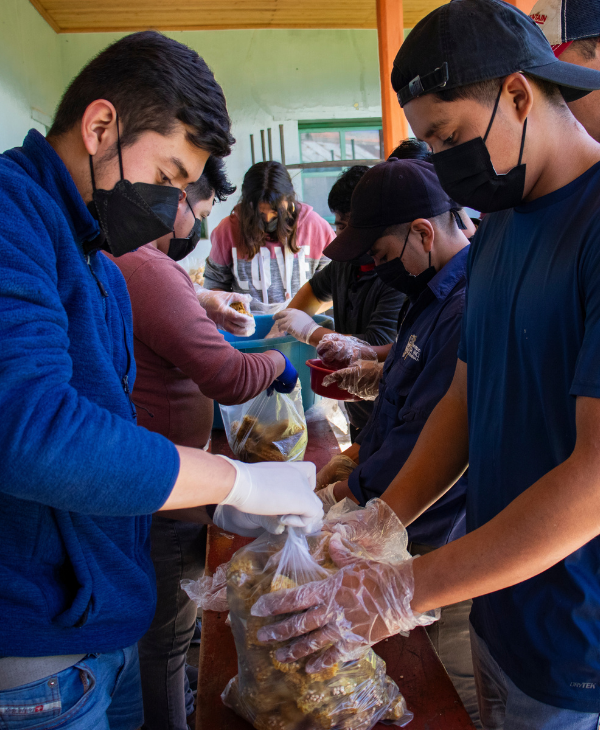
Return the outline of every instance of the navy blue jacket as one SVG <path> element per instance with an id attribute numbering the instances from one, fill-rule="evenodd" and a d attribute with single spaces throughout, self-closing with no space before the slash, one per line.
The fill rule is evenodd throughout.
<path id="1" fill-rule="evenodd" d="M 110 651 L 135 643 L 151 623 L 155 607 L 155 580 L 149 553 L 149 515 L 164 503 L 175 482 L 179 466 L 177 450 L 167 439 L 136 426 L 133 407 L 125 390 L 134 383 L 131 309 L 125 283 L 117 267 L 99 252 L 91 253 L 88 265 L 81 243 L 96 236 L 98 229 L 59 156 L 39 133 L 31 130 L 22 146 L 0 156 L 0 485 L 0 655 L 30 656 Z"/>
<path id="2" fill-rule="evenodd" d="M 397 339 L 386 360 L 375 408 L 366 427 L 358 436 L 360 464 L 350 476 L 349 487 L 361 504 L 381 495 L 388 487 L 409 456 L 428 417 L 448 389 L 455 371 L 465 301 L 467 246 L 454 256 L 433 278 L 403 319 Z M 409 539 L 413 542 L 438 547 L 465 534 L 465 507 L 467 479 L 465 474 L 451 489 L 408 528 Z"/>

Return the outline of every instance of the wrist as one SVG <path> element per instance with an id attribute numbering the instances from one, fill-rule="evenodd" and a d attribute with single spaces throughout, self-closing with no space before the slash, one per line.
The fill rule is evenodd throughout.
<path id="1" fill-rule="evenodd" d="M 280 351 L 276 350 L 270 350 L 266 352 L 266 353 L 275 365 L 275 373 L 274 378 L 278 378 L 281 374 L 282 375 L 286 367 L 286 359 Z"/>

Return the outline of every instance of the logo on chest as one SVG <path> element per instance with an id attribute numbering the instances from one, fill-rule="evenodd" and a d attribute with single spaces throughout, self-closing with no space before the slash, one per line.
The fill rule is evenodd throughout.
<path id="1" fill-rule="evenodd" d="M 402 356 L 405 361 L 409 357 L 414 360 L 418 362 L 420 358 L 421 349 L 416 345 L 416 335 L 411 335 L 407 343 L 404 351 Z"/>

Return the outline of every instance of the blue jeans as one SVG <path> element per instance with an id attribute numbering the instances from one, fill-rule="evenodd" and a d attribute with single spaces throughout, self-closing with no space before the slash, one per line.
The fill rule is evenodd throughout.
<path id="1" fill-rule="evenodd" d="M 138 643 L 144 705 L 144 730 L 187 730 L 187 716 L 194 710 L 194 698 L 188 684 L 185 670 L 186 656 L 196 626 L 197 607 L 181 588 L 180 581 L 185 578 L 196 580 L 200 577 L 205 563 L 206 545 L 206 529 L 200 525 L 173 520 L 154 514 L 151 531 L 151 553 L 156 573 L 157 589 L 157 609 L 150 629 Z"/>
<path id="2" fill-rule="evenodd" d="M 143 720 L 142 697 L 137 650 L 134 646 L 125 649 L 98 655 L 89 655 L 73 666 L 56 674 L 26 685 L 0 692 L 0 727 L 4 730 L 138 730 Z"/>
<path id="3" fill-rule="evenodd" d="M 586 713 L 563 709 L 540 702 L 530 697 L 518 689 L 515 685 L 492 657 L 486 643 L 482 640 L 471 626 L 471 645 L 475 678 L 478 695 L 481 722 L 484 730 L 600 730 L 600 715 L 595 713 Z"/>

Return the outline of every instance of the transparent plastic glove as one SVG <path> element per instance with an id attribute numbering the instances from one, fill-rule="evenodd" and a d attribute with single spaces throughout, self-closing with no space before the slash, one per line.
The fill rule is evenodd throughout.
<path id="1" fill-rule="evenodd" d="M 274 336 L 280 336 L 286 332 L 298 340 L 307 344 L 312 334 L 319 326 L 310 315 L 301 310 L 289 308 L 286 309 L 274 315 L 274 321 L 278 328 L 278 335 Z M 274 331 L 274 326 L 270 333 Z"/>
<path id="2" fill-rule="evenodd" d="M 317 490 L 316 494 L 323 503 L 324 511 L 327 515 L 328 510 L 337 502 L 334 492 L 335 487 L 338 482 L 335 482 L 320 490 Z"/>
<path id="3" fill-rule="evenodd" d="M 311 462 L 267 462 L 252 464 L 247 464 L 218 455 L 233 465 L 237 473 L 233 488 L 221 504 L 233 506 L 240 511 L 255 515 L 279 516 L 281 524 L 297 527 L 309 534 L 321 528 L 323 517 L 322 503 L 314 493 L 316 482 L 316 468 Z"/>
<path id="4" fill-rule="evenodd" d="M 230 305 L 236 302 L 243 303 L 246 309 L 250 312 L 251 295 L 205 289 L 194 283 L 195 289 L 199 303 L 206 311 L 208 316 L 219 328 L 237 336 L 248 337 L 255 333 L 256 327 L 254 318 L 236 311 Z"/>
<path id="5" fill-rule="evenodd" d="M 371 499 L 364 508 L 342 513 L 338 516 L 329 515 L 323 527 L 323 531 L 339 534 L 345 544 L 355 551 L 359 555 L 390 563 L 401 563 L 411 558 L 408 549 L 408 535 L 395 512 L 382 499 Z"/>
<path id="6" fill-rule="evenodd" d="M 188 579 L 184 579 L 180 581 L 181 588 L 185 591 L 190 599 L 200 608 L 204 610 L 210 610 L 224 612 L 229 610 L 227 599 L 227 574 L 229 563 L 224 563 L 218 567 L 213 576 L 204 576 L 196 581 Z"/>
<path id="7" fill-rule="evenodd" d="M 343 454 L 338 454 L 331 459 L 317 474 L 316 481 L 316 489 L 319 490 L 335 482 L 347 480 L 357 465 L 351 458 Z"/>
<path id="8" fill-rule="evenodd" d="M 379 391 L 379 384 L 383 371 L 384 364 L 376 361 L 364 360 L 359 360 L 350 366 L 336 371 L 326 376 L 323 380 L 323 386 L 328 386 L 332 384 L 336 384 L 342 389 L 364 400 L 375 400 Z"/>
<path id="9" fill-rule="evenodd" d="M 275 652 L 276 659 L 283 662 L 293 662 L 303 657 L 315 654 L 305 666 L 308 673 L 317 672 L 341 662 L 359 658 L 367 648 L 386 638 L 401 632 L 407 632 L 417 626 L 431 624 L 437 617 L 430 614 L 414 614 L 410 606 L 414 588 L 412 558 L 399 564 L 392 564 L 359 557 L 335 533 L 329 544 L 329 555 L 340 570 L 324 580 L 306 584 L 292 589 L 261 596 L 252 609 L 252 615 L 266 617 L 302 611 L 280 622 L 260 628 L 257 639 L 266 642 L 292 641 Z"/>
<path id="10" fill-rule="evenodd" d="M 213 519 L 214 524 L 226 531 L 247 537 L 257 537 L 265 531 L 275 534 L 281 534 L 285 530 L 285 526 L 281 521 L 279 516 L 258 515 L 245 513 L 229 505 L 222 504 L 217 506 Z"/>
<path id="11" fill-rule="evenodd" d="M 331 367 L 341 368 L 347 367 L 358 360 L 370 360 L 377 361 L 377 353 L 368 343 L 354 337 L 335 333 L 331 333 L 324 336 L 317 347 L 317 353 L 322 362 Z"/>

